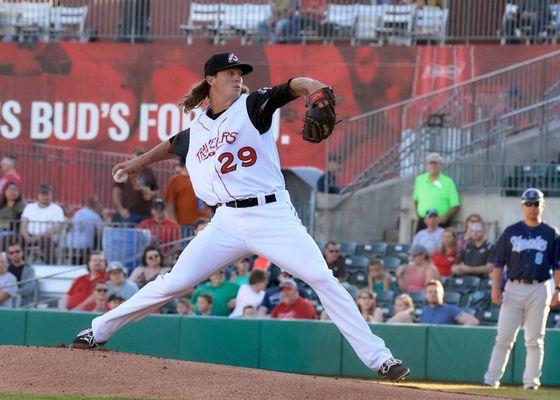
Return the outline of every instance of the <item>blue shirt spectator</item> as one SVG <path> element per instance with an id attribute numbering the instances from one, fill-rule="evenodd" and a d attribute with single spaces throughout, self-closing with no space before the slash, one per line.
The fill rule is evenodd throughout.
<path id="1" fill-rule="evenodd" d="M 74 249 L 90 249 L 94 247 L 96 234 L 101 228 L 103 221 L 100 215 L 100 203 L 96 196 L 91 196 L 86 201 L 86 205 L 75 213 L 72 219 L 72 228 L 71 230 L 66 238 L 66 247 Z"/>
<path id="2" fill-rule="evenodd" d="M 479 323 L 477 318 L 467 313 L 458 307 L 453 305 L 447 305 L 443 303 L 444 292 L 443 286 L 439 280 L 432 280 L 427 283 L 425 294 L 426 294 L 426 298 L 427 306 L 422 309 L 422 313 L 420 319 L 420 323 L 433 324 L 450 324 L 473 325 L 478 325 Z"/>

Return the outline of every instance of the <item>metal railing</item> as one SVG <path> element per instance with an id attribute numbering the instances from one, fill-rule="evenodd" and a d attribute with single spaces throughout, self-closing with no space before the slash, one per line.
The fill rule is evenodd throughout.
<path id="1" fill-rule="evenodd" d="M 303 0 L 299 10 L 273 8 L 268 0 L 207 0 L 195 1 L 171 0 L 65 0 L 62 7 L 52 7 L 53 0 L 22 1 L 18 0 L 2 0 L 0 4 L 0 34 L 6 40 L 56 40 L 68 38 L 86 41 L 92 39 L 113 39 L 132 42 L 166 38 L 188 38 L 191 44 L 193 39 L 209 39 L 218 45 L 227 39 L 234 38 L 243 42 L 293 42 L 304 43 L 308 40 L 346 40 L 355 43 L 371 42 L 409 44 L 427 41 L 442 43 L 448 42 L 492 41 L 497 42 L 557 40 L 560 9 L 560 0 L 551 0 L 551 8 L 534 22 L 515 18 L 518 10 L 506 0 L 450 0 L 417 2 L 416 7 L 384 5 L 388 1 L 374 0 L 368 2 L 348 0 L 325 1 L 321 9 L 307 10 Z"/>
<path id="2" fill-rule="evenodd" d="M 560 81 L 560 50 L 470 80 L 441 90 L 349 119 L 336 128 L 340 133 L 331 137 L 328 143 L 328 157 L 335 155 L 342 163 L 342 171 L 337 174 L 338 183 L 344 186 L 345 192 L 393 177 L 412 174 L 422 170 L 427 152 L 436 151 L 442 154 L 448 162 L 456 157 L 501 142 L 500 134 L 508 135 L 538 126 L 548 129 L 548 124 L 557 118 L 558 97 L 552 97 Z"/>
<path id="3" fill-rule="evenodd" d="M 113 208 L 112 189 L 114 185 L 111 173 L 113 166 L 133 156 L 126 154 L 107 152 L 34 143 L 29 143 L 12 140 L 0 139 L 0 146 L 3 155 L 10 155 L 17 159 L 17 169 L 24 176 L 22 192 L 25 197 L 31 199 L 35 196 L 37 185 L 48 182 L 53 188 L 55 201 L 61 204 L 76 206 L 82 206 L 88 196 L 97 195 L 102 205 L 107 208 Z M 155 174 L 160 190 L 173 174 L 177 163 L 173 161 L 163 161 L 150 166 Z"/>

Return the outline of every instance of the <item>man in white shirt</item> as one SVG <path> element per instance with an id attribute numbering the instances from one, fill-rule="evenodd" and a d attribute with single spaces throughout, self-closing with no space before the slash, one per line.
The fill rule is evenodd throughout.
<path id="1" fill-rule="evenodd" d="M 229 317 L 239 317 L 243 316 L 244 308 L 248 306 L 252 306 L 256 309 L 262 302 L 268 282 L 268 272 L 261 270 L 254 270 L 250 273 L 249 280 L 249 284 L 241 285 L 235 301 L 235 307 Z"/>
<path id="2" fill-rule="evenodd" d="M 41 248 L 42 254 L 46 263 L 52 263 L 53 259 L 56 241 L 56 236 L 60 231 L 65 220 L 64 214 L 62 208 L 53 202 L 52 187 L 47 184 L 42 184 L 38 186 L 37 202 L 29 204 L 25 207 L 22 214 L 20 231 L 26 246 L 33 245 L 37 245 Z"/>
<path id="3" fill-rule="evenodd" d="M 439 248 L 442 242 L 442 238 L 444 229 L 438 226 L 438 211 L 435 209 L 428 209 L 425 216 L 424 221 L 426 225 L 426 228 L 419 231 L 414 237 L 412 244 L 412 246 L 417 245 L 421 245 L 425 247 L 428 251 L 430 255 Z"/>
<path id="4" fill-rule="evenodd" d="M 0 308 L 13 308 L 13 300 L 14 296 L 16 296 L 18 288 L 17 281 L 16 277 L 8 271 L 8 263 L 6 253 L 0 251 Z"/>

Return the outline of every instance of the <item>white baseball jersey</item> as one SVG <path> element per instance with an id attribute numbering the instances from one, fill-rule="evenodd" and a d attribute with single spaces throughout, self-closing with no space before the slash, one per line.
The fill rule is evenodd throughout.
<path id="1" fill-rule="evenodd" d="M 272 88 L 264 88 L 250 95 L 244 94 L 222 113 L 211 118 L 208 111 L 199 113 L 188 129 L 179 133 L 175 138 L 181 137 L 170 150 L 186 158 L 186 166 L 196 195 L 210 206 L 236 200 L 271 194 L 285 189 L 285 182 L 281 170 L 279 157 L 274 137 L 271 131 L 272 116 L 275 109 L 293 99 L 288 93 L 287 84 Z"/>

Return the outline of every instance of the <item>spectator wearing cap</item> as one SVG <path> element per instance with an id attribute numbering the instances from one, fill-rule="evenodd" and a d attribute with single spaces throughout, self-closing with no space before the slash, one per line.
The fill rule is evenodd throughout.
<path id="1" fill-rule="evenodd" d="M 450 277 L 452 268 L 456 264 L 459 256 L 457 241 L 457 235 L 454 228 L 446 228 L 443 233 L 442 238 L 442 242 L 438 249 L 431 254 L 431 261 L 438 270 L 440 276 Z"/>
<path id="2" fill-rule="evenodd" d="M 341 282 L 346 280 L 346 266 L 344 258 L 340 253 L 340 244 L 333 241 L 329 241 L 325 246 L 323 250 L 323 255 L 329 269 L 333 270 L 333 275 Z"/>
<path id="3" fill-rule="evenodd" d="M 257 310 L 260 315 L 266 315 L 270 313 L 281 300 L 281 295 L 279 286 L 275 286 L 267 289 L 264 296 L 263 300 Z M 281 271 L 277 278 L 280 285 L 285 279 L 293 279 L 292 275 L 285 271 Z M 307 292 L 302 288 L 298 288 L 298 290 L 300 297 L 307 299 L 309 296 Z"/>
<path id="4" fill-rule="evenodd" d="M 126 278 L 127 271 L 121 263 L 117 261 L 112 261 L 114 262 L 109 263 L 108 270 L 108 275 L 109 279 L 108 284 L 108 295 L 110 296 L 115 295 L 127 300 L 133 296 L 138 290 L 138 286 L 134 283 Z"/>
<path id="5" fill-rule="evenodd" d="M 234 263 L 235 271 L 230 278 L 230 281 L 240 286 L 249 284 L 249 279 L 250 275 L 249 271 L 250 267 L 250 259 L 246 257 Z"/>
<path id="6" fill-rule="evenodd" d="M 122 183 L 114 183 L 112 196 L 114 205 L 117 211 L 113 217 L 113 222 L 123 222 L 136 224 L 145 219 L 150 218 L 150 209 L 152 201 L 157 195 L 159 187 L 154 172 L 147 166 L 134 177 Z M 138 157 L 145 152 L 140 149 L 133 150 L 133 157 Z"/>
<path id="7" fill-rule="evenodd" d="M 493 268 L 492 259 L 494 251 L 494 247 L 492 243 L 485 238 L 486 233 L 483 221 L 469 223 L 467 232 L 469 239 L 464 247 L 460 252 L 459 258 L 457 264 L 452 267 L 452 273 L 459 276 L 470 275 L 485 277 L 491 272 Z"/>
<path id="8" fill-rule="evenodd" d="M 197 297 L 196 304 L 195 315 L 204 316 L 213 316 L 215 315 L 212 310 L 213 308 L 213 297 L 208 294 L 202 294 Z"/>
<path id="9" fill-rule="evenodd" d="M 101 204 L 97 196 L 89 196 L 86 200 L 85 206 L 81 208 L 72 216 L 70 229 L 66 236 L 66 248 L 71 251 L 73 261 L 77 264 L 82 264 L 90 250 L 96 247 L 96 241 L 100 236 L 101 231 L 103 227 L 102 208 Z"/>
<path id="10" fill-rule="evenodd" d="M 210 275 L 209 282 L 199 285 L 194 291 L 191 300 L 197 305 L 194 311 L 198 311 L 198 297 L 202 295 L 210 295 L 213 300 L 212 305 L 212 314 L 218 316 L 228 316 L 235 307 L 235 300 L 240 286 L 229 281 L 225 280 L 224 269 Z"/>
<path id="11" fill-rule="evenodd" d="M 427 157 L 427 172 L 419 175 L 415 179 L 412 198 L 419 218 L 416 231 L 418 232 L 426 227 L 424 218 L 427 214 L 427 210 L 434 209 L 437 211 L 438 224 L 444 227 L 449 227 L 453 217 L 457 212 L 460 206 L 459 196 L 454 181 L 449 177 L 441 173 L 443 160 L 441 156 L 437 153 L 430 153 Z"/>
<path id="12" fill-rule="evenodd" d="M 299 294 L 296 282 L 291 279 L 285 279 L 280 285 L 281 301 L 274 308 L 271 313 L 271 318 L 286 319 L 317 319 L 318 317 L 315 309 L 312 303 L 307 300 L 300 297 Z"/>
<path id="13" fill-rule="evenodd" d="M 443 228 L 439 227 L 438 211 L 435 209 L 428 209 L 424 219 L 426 227 L 416 233 L 413 239 L 412 246 L 419 245 L 425 247 L 430 255 L 441 246 L 444 230 Z"/>
<path id="14" fill-rule="evenodd" d="M 14 183 L 18 188 L 22 189 L 22 179 L 16 170 L 16 164 L 17 160 L 11 156 L 4 156 L 0 162 L 0 168 L 1 172 L 0 181 L 0 194 L 4 193 L 6 186 L 10 183 Z"/>
<path id="15" fill-rule="evenodd" d="M 413 323 L 415 316 L 415 309 L 413 301 L 409 294 L 404 293 L 399 295 L 395 299 L 394 310 L 395 314 L 386 321 L 388 323 Z"/>
<path id="16" fill-rule="evenodd" d="M 420 318 L 420 322 L 426 324 L 446 324 L 453 325 L 457 324 L 462 325 L 479 325 L 478 319 L 455 305 L 448 305 L 443 303 L 444 295 L 444 288 L 440 281 L 435 279 L 428 281 L 425 292 L 427 305 L 422 309 L 422 313 Z"/>
<path id="17" fill-rule="evenodd" d="M 167 204 L 167 211 L 170 218 L 175 220 L 180 225 L 194 225 L 195 221 L 202 217 L 208 217 L 208 210 L 204 203 L 197 198 L 194 192 L 191 181 L 185 166 L 184 160 L 181 160 L 175 169 L 175 174 L 169 180 L 164 191 L 164 199 Z"/>
<path id="18" fill-rule="evenodd" d="M 94 285 L 92 295 L 89 301 L 85 302 L 81 304 L 77 307 L 72 310 L 74 311 L 100 312 L 104 312 L 109 310 L 108 302 L 109 298 L 108 293 L 107 283 L 103 281 L 97 281 Z"/>
<path id="19" fill-rule="evenodd" d="M 59 300 L 59 309 L 66 310 L 79 309 L 85 304 L 90 303 L 93 298 L 93 288 L 98 281 L 103 282 L 107 282 L 107 268 L 106 259 L 104 253 L 100 251 L 92 251 L 89 256 L 87 267 L 88 273 L 75 279 L 67 293 Z"/>
<path id="20" fill-rule="evenodd" d="M 108 310 L 112 310 L 116 308 L 125 301 L 123 298 L 115 294 L 113 294 L 109 296 L 107 302 L 107 308 Z"/>
<path id="21" fill-rule="evenodd" d="M 244 308 L 249 305 L 254 307 L 256 309 L 262 302 L 264 298 L 265 292 L 268 282 L 268 275 L 266 271 L 260 270 L 253 270 L 250 274 L 248 284 L 241 285 L 237 294 L 235 303 L 235 307 L 229 317 L 238 317 L 242 316 Z"/>
<path id="22" fill-rule="evenodd" d="M 43 255 L 47 263 L 51 261 L 54 254 L 56 240 L 56 236 L 60 231 L 65 220 L 64 212 L 61 207 L 53 202 L 53 190 L 51 186 L 47 184 L 42 184 L 38 186 L 37 195 L 37 202 L 31 203 L 26 206 L 23 211 L 21 221 L 20 231 L 26 246 L 31 245 L 38 245 L 41 249 Z"/>
<path id="23" fill-rule="evenodd" d="M 10 243 L 7 247 L 7 252 L 9 263 L 8 271 L 16 277 L 18 283 L 17 294 L 21 296 L 21 301 L 20 305 L 24 305 L 31 301 L 34 288 L 35 288 L 35 283 L 34 279 L 36 275 L 34 267 L 26 262 L 22 247 L 19 243 Z"/>
<path id="24" fill-rule="evenodd" d="M 428 282 L 438 278 L 439 276 L 437 269 L 430 261 L 430 257 L 426 248 L 421 245 L 416 244 L 416 245 L 411 246 L 410 252 L 411 260 L 409 264 L 399 266 L 396 271 L 397 281 L 400 290 L 404 292 L 419 292 L 424 291 Z"/>
<path id="25" fill-rule="evenodd" d="M 0 252 L 0 308 L 13 308 L 13 300 L 17 293 L 18 286 L 16 277 L 8 271 L 8 262 L 6 254 L 4 252 Z"/>
<path id="26" fill-rule="evenodd" d="M 167 218 L 165 210 L 165 203 L 162 198 L 155 198 L 151 206 L 151 213 L 152 217 L 142 221 L 137 225 L 137 229 L 146 229 L 150 231 L 152 235 L 152 240 L 154 244 L 161 245 L 179 240 L 181 236 L 179 225 L 174 220 Z"/>

